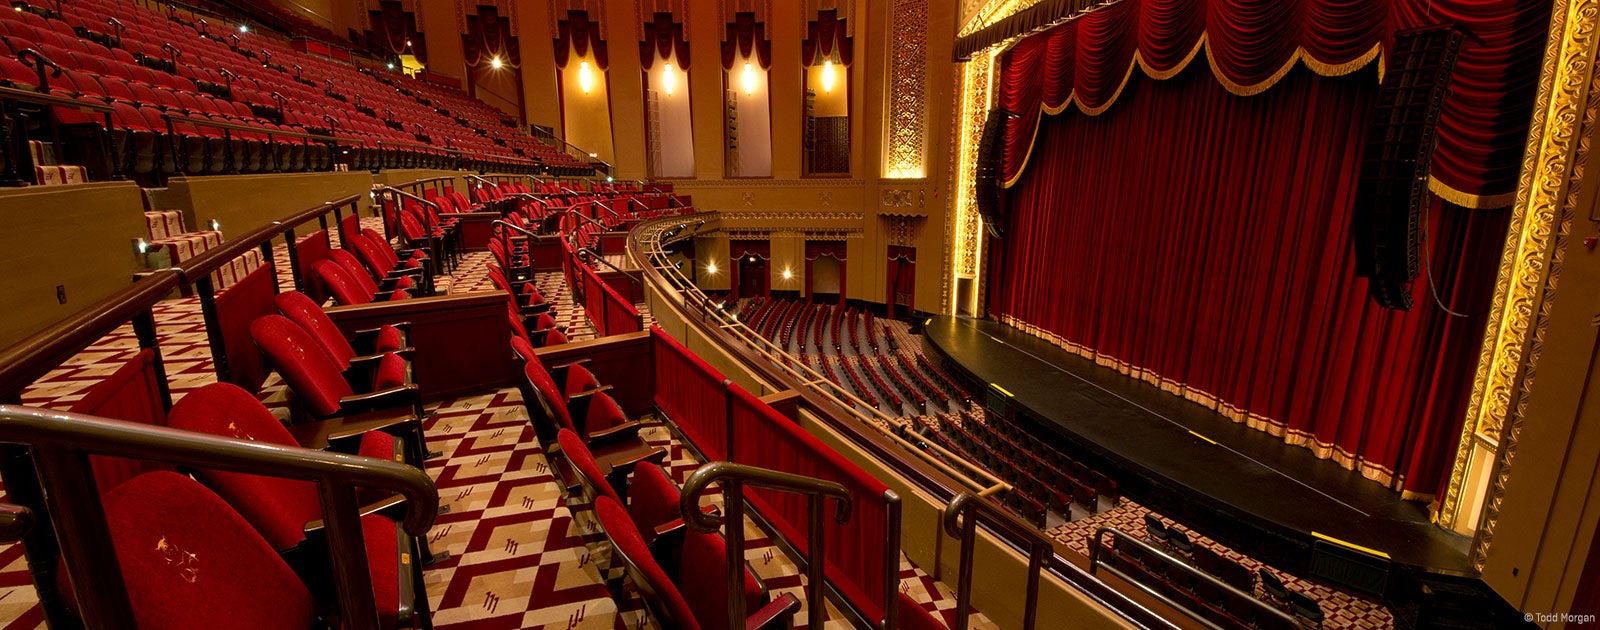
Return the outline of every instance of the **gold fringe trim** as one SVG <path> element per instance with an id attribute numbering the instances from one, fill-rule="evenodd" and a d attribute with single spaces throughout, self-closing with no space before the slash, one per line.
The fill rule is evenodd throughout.
<path id="1" fill-rule="evenodd" d="M 1306 448 L 1320 459 L 1329 459 L 1349 470 L 1356 471 L 1364 477 L 1391 489 L 1401 490 L 1403 500 L 1432 501 L 1433 494 L 1403 490 L 1405 476 L 1396 474 L 1394 470 L 1362 458 L 1358 455 L 1333 443 L 1322 441 L 1308 431 L 1288 428 L 1286 423 L 1244 410 L 1212 394 L 1163 376 L 1153 371 L 1096 351 L 1090 347 L 1070 341 L 1046 330 L 1022 321 L 1010 315 L 1001 315 L 1001 322 L 1092 361 L 1097 365 L 1113 369 L 1126 376 L 1152 384 L 1163 391 L 1210 409 L 1231 420 L 1280 438 L 1287 444 Z"/>
<path id="2" fill-rule="evenodd" d="M 1277 84 L 1299 63 L 1320 76 L 1341 76 L 1352 73 L 1377 60 L 1380 84 L 1385 73 L 1384 60 L 1381 43 L 1376 44 L 1364 54 L 1347 63 L 1337 64 L 1321 61 L 1312 56 L 1301 47 L 1297 47 L 1288 60 L 1276 71 L 1263 81 L 1250 85 L 1238 84 L 1227 78 L 1217 65 L 1208 46 L 1208 33 L 1203 32 L 1185 58 L 1172 68 L 1164 71 L 1151 68 L 1136 48 L 1127 69 L 1112 96 L 1103 104 L 1097 107 L 1085 107 L 1077 97 L 1074 89 L 1063 102 L 1054 106 L 1042 103 L 1036 117 L 1033 135 L 1028 144 L 1028 149 L 1016 174 L 1003 182 L 1003 187 L 1009 188 L 1015 185 L 1026 171 L 1044 114 L 1057 115 L 1076 105 L 1081 113 L 1091 116 L 1101 115 L 1119 100 L 1136 68 L 1152 79 L 1165 80 L 1175 77 L 1188 67 L 1203 49 L 1212 74 L 1225 89 L 1237 96 L 1252 96 L 1264 92 Z"/>
<path id="3" fill-rule="evenodd" d="M 1495 209 L 1509 207 L 1515 202 L 1515 190 L 1497 195 L 1475 195 L 1458 190 L 1436 178 L 1430 177 L 1429 188 L 1435 195 L 1446 201 L 1459 206 L 1474 209 Z"/>

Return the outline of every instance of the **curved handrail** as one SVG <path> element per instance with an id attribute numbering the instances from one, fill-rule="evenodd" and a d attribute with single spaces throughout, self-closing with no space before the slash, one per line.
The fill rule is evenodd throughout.
<path id="1" fill-rule="evenodd" d="M 138 423 L 0 404 L 0 442 L 27 445 L 37 468 L 68 569 L 77 581 L 78 600 L 86 627 L 133 627 L 133 617 L 87 454 L 94 454 L 157 460 L 185 466 L 299 479 L 316 482 L 321 498 L 343 618 L 355 628 L 376 628 L 378 620 L 365 553 L 355 487 L 396 492 L 407 498 L 402 526 L 413 536 L 425 535 L 437 512 L 439 499 L 432 480 L 421 469 L 396 462 L 208 435 Z"/>
<path id="2" fill-rule="evenodd" d="M 964 473 L 928 454 L 906 439 L 872 422 L 873 418 L 891 423 L 894 419 L 847 390 L 832 383 L 827 377 L 796 358 L 737 319 L 723 314 L 711 305 L 711 300 L 671 265 L 665 264 L 660 240 L 647 244 L 653 248 L 646 252 L 640 252 L 640 235 L 648 234 L 659 238 L 660 232 L 650 230 L 667 225 L 700 219 L 702 225 L 716 215 L 713 211 L 689 216 L 666 217 L 645 222 L 636 228 L 630 240 L 630 249 L 645 274 L 662 276 L 662 280 L 669 282 L 682 294 L 684 307 L 698 310 L 702 315 L 715 318 L 720 329 L 737 337 L 768 361 L 764 365 L 799 381 L 801 388 L 811 391 L 836 405 L 843 412 L 966 487 L 986 495 L 1011 488 L 1004 481 L 935 444 L 927 445 L 948 460 L 966 468 L 970 473 Z M 673 240 L 683 240 L 691 235 L 680 233 L 673 235 Z M 856 406 L 869 411 L 865 414 L 857 410 Z"/>
<path id="3" fill-rule="evenodd" d="M 682 487 L 679 504 L 686 525 L 701 533 L 714 533 L 725 521 L 727 576 L 725 584 L 744 584 L 743 505 L 743 489 L 746 485 L 807 495 L 809 504 L 808 518 L 809 536 L 804 561 L 808 580 L 806 587 L 809 625 L 813 628 L 822 628 L 826 606 L 823 591 L 825 572 L 824 504 L 827 499 L 835 499 L 834 521 L 840 524 L 848 522 L 852 509 L 852 496 L 841 483 L 725 461 L 717 461 L 702 466 L 693 473 Z M 700 511 L 701 498 L 711 485 L 719 482 L 723 485 L 723 513 L 719 515 Z M 728 589 L 728 620 L 745 619 L 744 590 L 735 587 Z"/>
<path id="4" fill-rule="evenodd" d="M 972 494 L 963 492 L 955 497 L 944 509 L 941 521 L 944 532 L 961 540 L 957 587 L 956 624 L 953 630 L 966 630 L 970 620 L 973 560 L 975 545 L 976 527 L 980 521 L 1003 530 L 1012 537 L 1028 541 L 1029 562 L 1023 628 L 1029 630 L 1035 627 L 1037 615 L 1037 602 L 1041 572 L 1053 558 L 1053 544 L 1040 531 L 1019 521 L 1013 516 L 993 503 Z"/>
<path id="5" fill-rule="evenodd" d="M 262 243 L 267 242 L 313 220 L 323 217 L 328 213 L 347 207 L 354 207 L 362 195 L 356 194 L 322 204 L 278 220 L 241 235 L 229 239 L 217 247 L 208 250 L 190 259 L 181 267 L 173 267 L 181 275 L 185 283 L 193 283 L 219 269 L 247 251 L 260 247 Z"/>
<path id="6" fill-rule="evenodd" d="M 623 275 L 635 285 L 642 287 L 643 283 L 642 278 L 632 272 L 623 269 L 615 265 L 605 258 L 603 254 L 589 247 L 580 247 L 575 251 L 589 254 L 592 260 L 596 260 L 611 269 Z"/>

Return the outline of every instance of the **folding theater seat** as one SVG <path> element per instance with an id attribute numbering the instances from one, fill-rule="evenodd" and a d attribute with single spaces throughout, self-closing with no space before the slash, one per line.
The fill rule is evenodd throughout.
<path id="1" fill-rule="evenodd" d="M 541 295 L 532 281 L 523 281 L 515 283 L 508 281 L 495 264 L 488 264 L 488 276 L 494 286 L 506 294 L 523 317 L 532 317 L 552 311 L 554 306 Z"/>
<path id="2" fill-rule="evenodd" d="M 342 371 L 311 334 L 291 320 L 279 315 L 265 315 L 252 322 L 249 333 L 271 367 L 277 371 L 295 394 L 300 404 L 313 418 L 324 419 L 339 416 L 351 416 L 371 411 L 408 408 L 413 417 L 423 417 L 420 389 L 410 381 L 409 367 L 401 355 L 394 353 L 384 354 L 371 374 L 370 387 L 363 387 L 359 393 L 347 377 L 361 377 L 357 370 Z M 423 444 L 419 423 L 415 444 Z"/>
<path id="3" fill-rule="evenodd" d="M 424 249 L 407 249 L 395 250 L 383 236 L 375 230 L 370 228 L 361 228 L 353 230 L 346 228 L 346 234 L 359 234 L 366 237 L 370 242 L 378 245 L 380 251 L 392 264 L 399 265 L 402 260 L 407 261 L 405 266 L 411 266 L 409 261 L 415 260 L 425 263 L 428 257 L 428 252 Z M 357 216 L 346 217 L 343 221 L 350 223 L 358 223 Z"/>
<path id="4" fill-rule="evenodd" d="M 784 594 L 769 603 L 767 591 L 747 567 L 741 589 L 746 599 L 747 619 L 740 621 L 727 619 L 726 544 L 720 535 L 690 531 L 684 525 L 671 532 L 659 532 L 653 543 L 647 544 L 626 510 L 611 497 L 602 496 L 595 501 L 596 515 L 613 547 L 612 561 L 622 563 L 651 611 L 662 627 L 696 630 L 700 628 L 787 628 L 799 606 L 798 600 L 792 594 Z M 656 558 L 676 558 L 677 562 L 663 566 Z"/>
<path id="5" fill-rule="evenodd" d="M 511 346 L 519 363 L 538 362 L 550 377 L 552 383 L 560 384 L 560 390 L 566 398 L 594 390 L 598 390 L 601 386 L 598 380 L 587 368 L 588 359 L 582 359 L 575 362 L 550 366 L 546 366 L 538 357 L 534 348 L 529 341 L 520 337 L 513 336 Z"/>
<path id="6" fill-rule="evenodd" d="M 320 524 L 324 516 L 315 484 L 300 480 L 203 469 L 196 471 L 203 483 L 215 490 L 258 530 L 267 543 L 296 565 L 327 556 L 327 544 Z M 414 615 L 427 616 L 420 563 L 409 563 L 408 572 L 396 572 L 397 553 L 408 553 L 419 558 L 428 557 L 425 542 L 404 534 L 395 522 L 404 513 L 403 499 L 384 496 L 362 510 L 362 523 L 379 612 L 386 626 L 410 622 Z M 168 422 L 172 428 L 293 447 L 299 446 L 288 430 L 248 392 L 224 383 L 216 383 L 191 393 L 176 403 Z M 404 462 L 403 441 L 378 429 L 362 433 L 359 455 Z"/>
<path id="7" fill-rule="evenodd" d="M 106 521 L 137 625 L 146 628 L 311 628 L 316 625 L 315 602 L 310 590 L 258 532 L 218 495 L 188 477 L 169 472 L 149 472 L 112 489 L 103 498 Z M 214 558 L 224 561 L 196 564 Z"/>
<path id="8" fill-rule="evenodd" d="M 338 264 L 364 287 L 370 284 L 374 290 L 374 294 L 402 290 L 412 293 L 423 293 L 420 283 L 420 273 L 412 274 L 405 273 L 383 276 L 378 275 L 376 271 L 369 268 L 348 249 L 334 249 L 329 252 L 330 259 Z"/>
<path id="9" fill-rule="evenodd" d="M 382 355 L 397 351 L 404 356 L 410 351 L 406 345 L 408 325 L 384 325 L 376 329 L 357 331 L 354 345 L 351 339 L 347 339 L 321 307 L 304 294 L 297 291 L 280 292 L 274 299 L 274 304 L 279 312 L 312 334 L 331 359 L 342 369 L 347 369 L 352 365 L 381 359 Z"/>
<path id="10" fill-rule="evenodd" d="M 349 245 L 355 255 L 376 278 L 389 278 L 412 277 L 424 295 L 433 295 L 432 275 L 421 259 L 414 258 L 408 259 L 402 263 L 394 253 L 383 244 L 373 242 L 366 234 L 356 233 L 348 237 Z"/>
<path id="11" fill-rule="evenodd" d="M 533 398 L 524 400 L 537 434 L 544 440 L 549 440 L 561 428 L 571 429 L 593 448 L 635 439 L 642 425 L 637 421 L 628 419 L 618 404 L 606 393 L 611 387 L 603 386 L 570 395 L 564 393 L 536 356 L 528 356 L 524 362 L 523 371 L 525 390 L 536 394 Z"/>
<path id="12" fill-rule="evenodd" d="M 351 274 L 340 264 L 330 260 L 318 262 L 314 267 L 314 271 L 340 305 L 364 304 L 376 301 L 394 301 L 410 298 L 410 293 L 403 289 L 386 292 L 378 292 L 376 283 L 363 275 Z"/>
<path id="13" fill-rule="evenodd" d="M 520 339 L 535 347 L 543 347 L 563 344 L 569 342 L 564 328 L 557 325 L 555 321 L 548 312 L 539 314 L 535 319 L 531 331 L 525 319 L 514 305 L 508 299 L 508 318 L 513 334 L 513 340 Z"/>
<path id="14" fill-rule="evenodd" d="M 682 493 L 659 466 L 667 451 L 659 447 L 649 447 L 641 441 L 639 447 L 596 453 L 591 451 L 575 433 L 568 429 L 561 429 L 557 435 L 561 458 L 570 465 L 570 469 L 557 468 L 568 496 L 578 495 L 589 505 L 600 497 L 608 497 L 621 505 L 626 505 L 631 519 L 646 542 L 654 541 L 658 528 L 681 520 L 679 500 Z"/>

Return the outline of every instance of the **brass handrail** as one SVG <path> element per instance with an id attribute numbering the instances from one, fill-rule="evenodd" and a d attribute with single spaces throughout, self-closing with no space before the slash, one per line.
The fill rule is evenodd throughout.
<path id="1" fill-rule="evenodd" d="M 354 628 L 378 628 L 378 620 L 355 492 L 356 487 L 396 492 L 407 498 L 402 526 L 413 536 L 425 536 L 436 515 L 439 499 L 432 480 L 419 468 L 397 462 L 227 438 L 137 423 L 10 405 L 0 405 L 0 443 L 25 445 L 30 450 L 68 569 L 73 576 L 82 618 L 87 627 L 134 627 L 134 617 L 88 457 L 93 454 L 161 461 L 184 466 L 307 480 L 318 484 L 343 620 Z"/>
<path id="2" fill-rule="evenodd" d="M 809 628 L 823 628 L 827 603 L 823 591 L 826 565 L 824 507 L 827 499 L 835 499 L 834 521 L 839 524 L 847 523 L 852 513 L 852 496 L 843 485 L 835 482 L 725 461 L 717 461 L 702 466 L 693 473 L 682 487 L 679 508 L 687 525 L 699 532 L 714 533 L 725 522 L 725 533 L 728 595 L 727 618 L 733 623 L 746 618 L 743 585 L 745 577 L 743 533 L 743 489 L 746 485 L 806 495 L 808 499 L 808 541 L 804 561 L 807 576 L 806 595 Z M 700 499 L 712 484 L 719 482 L 723 488 L 723 511 L 721 515 L 700 511 Z M 886 605 L 893 609 L 894 601 Z"/>
<path id="3" fill-rule="evenodd" d="M 1036 626 L 1038 591 L 1042 571 L 1053 556 L 1053 544 L 1039 530 L 1024 524 L 992 502 L 963 491 L 944 508 L 941 520 L 945 533 L 960 540 L 955 630 L 966 630 L 969 624 L 972 587 L 973 556 L 975 548 L 976 528 L 980 521 L 1004 529 L 1012 538 L 1027 540 L 1029 557 L 1023 629 L 1030 630 Z"/>

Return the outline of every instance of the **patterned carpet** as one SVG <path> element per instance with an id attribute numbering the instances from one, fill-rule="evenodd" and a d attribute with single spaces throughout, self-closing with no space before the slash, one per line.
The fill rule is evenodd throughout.
<path id="1" fill-rule="evenodd" d="M 444 628 L 656 628 L 630 590 L 619 607 L 606 588 L 601 567 L 608 566 L 609 549 L 584 505 L 568 506 L 533 435 L 516 388 L 438 402 L 426 427 L 430 446 L 445 454 L 427 463 L 448 512 L 440 516 L 428 537 L 434 551 L 450 551 L 450 559 L 424 571 L 435 625 Z M 165 300 L 153 309 L 174 399 L 215 380 L 197 298 Z M 56 409 L 67 409 L 96 383 L 134 355 L 138 347 L 130 326 L 124 326 L 87 348 L 24 392 L 24 404 Z M 0 545 L 0 623 L 7 629 L 45 627 L 19 545 Z M 780 552 L 756 526 L 746 521 L 746 558 L 773 591 L 802 594 L 803 580 L 794 562 Z M 950 622 L 953 594 L 902 557 L 902 591 Z M 574 309 L 559 272 L 536 277 L 542 293 L 557 303 L 558 321 L 581 338 L 591 335 L 580 309 Z M 453 276 L 438 278 L 439 289 L 458 292 L 486 288 L 487 253 L 466 254 Z M 669 472 L 680 484 L 699 464 L 673 438 L 666 426 L 652 420 L 644 435 L 654 444 L 671 450 Z M 263 400 L 283 417 L 287 414 L 283 384 L 273 375 L 264 386 Z M 974 614 L 973 627 L 994 627 L 983 616 Z M 287 269 L 286 253 L 280 245 L 275 258 Z M 831 613 L 829 627 L 842 626 Z M 284 290 L 291 281 L 282 273 Z"/>

